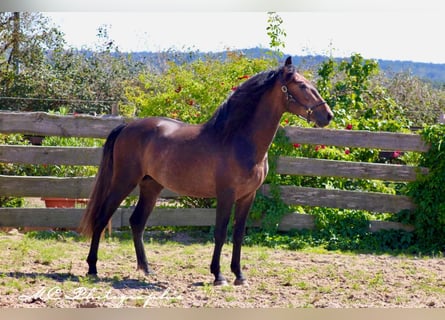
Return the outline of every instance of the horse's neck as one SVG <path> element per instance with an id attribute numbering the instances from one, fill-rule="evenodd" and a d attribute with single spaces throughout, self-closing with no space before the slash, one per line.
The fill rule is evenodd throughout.
<path id="1" fill-rule="evenodd" d="M 249 134 L 252 141 L 255 145 L 256 152 L 255 159 L 257 163 L 265 159 L 265 157 L 279 127 L 280 120 L 283 112 L 272 100 L 266 98 L 261 100 L 252 119 L 251 125 L 249 127 Z"/>

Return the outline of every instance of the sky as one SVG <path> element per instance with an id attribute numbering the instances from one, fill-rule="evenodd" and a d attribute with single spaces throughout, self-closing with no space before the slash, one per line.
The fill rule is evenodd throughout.
<path id="1" fill-rule="evenodd" d="M 445 45 L 443 41 L 443 32 L 445 28 L 444 10 L 411 10 L 365 11 L 361 10 L 345 11 L 322 11 L 299 12 L 291 11 L 277 12 L 285 20 L 282 26 L 287 35 L 284 39 L 286 47 L 282 50 L 287 54 L 296 55 L 323 54 L 338 57 L 347 57 L 354 53 L 359 53 L 367 58 L 394 60 L 403 60 L 432 63 L 445 63 Z M 165 12 L 167 11 L 151 12 L 144 11 L 138 12 L 126 11 L 100 12 L 96 11 L 86 12 L 65 12 L 44 12 L 65 34 L 65 39 L 70 46 L 94 48 L 97 41 L 97 31 L 100 26 L 106 25 L 109 35 L 121 51 L 159 51 L 171 49 L 182 50 L 217 51 L 228 49 L 242 49 L 256 47 L 269 48 L 269 38 L 266 33 L 267 21 L 267 12 L 261 11 Z"/>

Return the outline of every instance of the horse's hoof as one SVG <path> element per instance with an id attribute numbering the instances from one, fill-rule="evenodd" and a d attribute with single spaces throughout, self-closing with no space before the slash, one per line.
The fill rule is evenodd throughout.
<path id="1" fill-rule="evenodd" d="M 248 284 L 247 280 L 243 278 L 244 279 L 237 279 L 234 281 L 234 285 L 237 286 L 248 286 Z"/>
<path id="2" fill-rule="evenodd" d="M 157 274 L 151 269 L 137 269 L 140 270 L 144 273 L 145 276 L 154 276 Z"/>
<path id="3" fill-rule="evenodd" d="M 87 278 L 91 280 L 98 280 L 99 278 L 97 274 L 98 273 L 89 273 L 89 272 L 85 275 L 86 277 Z"/>
<path id="4" fill-rule="evenodd" d="M 143 272 L 145 276 L 151 276 L 155 275 L 155 272 L 147 265 L 138 265 L 136 269 L 138 271 L 139 271 Z"/>
<path id="5" fill-rule="evenodd" d="M 220 280 L 215 280 L 213 283 L 214 286 L 227 286 L 228 284 L 226 280 L 224 279 Z"/>

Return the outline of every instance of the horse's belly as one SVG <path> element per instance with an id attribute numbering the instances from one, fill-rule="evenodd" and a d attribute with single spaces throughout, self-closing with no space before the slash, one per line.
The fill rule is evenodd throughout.
<path id="1" fill-rule="evenodd" d="M 208 183 L 200 179 L 196 179 L 196 177 L 185 177 L 184 179 L 180 179 L 176 176 L 177 177 L 164 178 L 159 182 L 166 188 L 180 195 L 201 198 L 211 198 L 216 197 L 216 193 L 214 184 Z"/>
<path id="2" fill-rule="evenodd" d="M 211 198 L 216 197 L 216 191 L 214 169 L 208 164 L 202 163 L 198 160 L 188 164 L 179 160 L 172 162 L 165 162 L 149 175 L 166 188 L 181 195 L 194 197 L 207 198 Z"/>

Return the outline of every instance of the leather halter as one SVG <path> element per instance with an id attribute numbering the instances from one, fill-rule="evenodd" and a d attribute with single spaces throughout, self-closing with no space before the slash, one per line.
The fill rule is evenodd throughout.
<path id="1" fill-rule="evenodd" d="M 310 121 L 310 117 L 314 110 L 316 108 L 327 103 L 323 99 L 322 101 L 314 105 L 310 106 L 304 104 L 299 101 L 290 93 L 287 87 L 287 85 L 283 84 L 281 88 L 282 92 L 286 95 L 287 105 L 287 109 L 289 109 L 289 104 L 292 102 L 299 105 L 303 106 L 306 110 L 307 115 L 306 119 L 309 124 Z"/>

